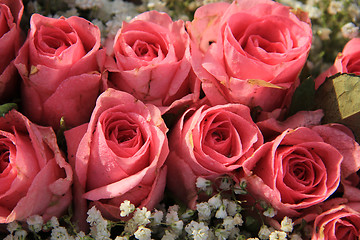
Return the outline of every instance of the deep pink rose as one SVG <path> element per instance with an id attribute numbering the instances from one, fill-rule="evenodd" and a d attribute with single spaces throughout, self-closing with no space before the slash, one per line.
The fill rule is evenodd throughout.
<path id="1" fill-rule="evenodd" d="M 9 98 L 13 96 L 17 87 L 18 81 L 17 70 L 13 64 L 13 60 L 16 56 L 22 42 L 21 37 L 20 21 L 23 13 L 23 4 L 21 0 L 0 0 L 0 101 L 5 101 Z"/>
<path id="2" fill-rule="evenodd" d="M 245 178 L 248 182 L 248 189 L 253 195 L 270 203 L 278 212 L 278 218 L 285 216 L 292 217 L 296 217 L 300 215 L 301 211 L 322 202 L 330 196 L 338 187 L 340 180 L 340 167 L 344 156 L 333 146 L 326 142 L 324 138 L 316 131 L 305 127 L 301 127 L 296 129 L 289 129 L 285 131 L 271 142 L 267 142 L 259 148 L 254 154 L 243 163 L 243 169 L 245 173 Z"/>
<path id="3" fill-rule="evenodd" d="M 194 86 L 191 80 L 191 65 L 189 61 L 190 56 L 189 41 L 189 37 L 186 31 L 182 20 L 173 22 L 168 14 L 155 11 L 150 11 L 140 14 L 128 23 L 124 22 L 122 28 L 118 31 L 113 44 L 113 58 L 109 58 L 107 67 L 110 72 L 109 76 L 110 86 L 129 93 L 145 103 L 151 103 L 159 107 L 163 113 L 174 105 L 195 101 L 195 97 L 191 92 Z"/>
<path id="4" fill-rule="evenodd" d="M 340 239 L 355 240 L 359 239 L 360 235 L 360 202 L 354 202 L 343 205 L 336 206 L 322 213 L 316 217 L 314 223 L 312 236 L 311 240 L 319 240 L 326 239 L 333 240 Z"/>
<path id="5" fill-rule="evenodd" d="M 76 180 L 75 185 L 75 216 L 84 220 L 88 209 L 87 201 L 94 205 L 102 212 L 103 216 L 112 219 L 120 219 L 119 205 L 125 200 L 129 200 L 138 207 L 147 207 L 150 211 L 162 198 L 166 180 L 166 168 L 163 164 L 169 152 L 166 134 L 167 129 L 161 117 L 160 110 L 151 104 L 146 105 L 127 93 L 115 90 L 110 88 L 100 95 L 91 117 L 90 123 L 81 125 L 65 132 L 68 148 L 69 159 L 75 169 Z"/>
<path id="6" fill-rule="evenodd" d="M 218 177 L 225 174 L 231 175 L 231 172 L 239 168 L 244 160 L 252 155 L 255 150 L 263 143 L 262 135 L 250 116 L 250 111 L 248 107 L 240 104 L 227 104 L 211 107 L 204 105 L 197 110 L 193 108 L 186 111 L 171 132 L 169 138 L 170 152 L 166 162 L 168 169 L 167 187 L 178 197 L 186 203 L 189 207 L 194 208 L 197 200 L 197 194 L 196 181 L 199 176 L 213 181 Z"/>
<path id="7" fill-rule="evenodd" d="M 22 77 L 22 105 L 25 115 L 35 122 L 44 125 L 51 125 L 55 130 L 59 128 L 60 117 L 64 117 L 67 126 L 70 127 L 76 126 L 89 121 L 92 109 L 94 108 L 97 96 L 100 94 L 101 80 L 100 68 L 98 62 L 106 52 L 99 51 L 100 45 L 100 32 L 98 28 L 90 22 L 80 17 L 61 18 L 57 19 L 45 17 L 38 14 L 33 14 L 30 21 L 30 30 L 26 42 L 20 50 L 18 56 L 15 61 L 15 64 Z"/>
<path id="8" fill-rule="evenodd" d="M 226 8 L 226 4 L 211 4 L 203 6 L 197 9 L 194 20 L 186 25 L 190 36 L 193 41 L 192 50 L 192 62 L 195 73 L 201 81 L 205 94 L 213 105 L 231 102 L 241 103 L 247 105 L 251 108 L 259 106 L 265 111 L 269 112 L 275 109 L 284 107 L 289 103 L 292 93 L 299 83 L 298 76 L 306 61 L 311 44 L 312 32 L 309 23 L 301 20 L 286 7 L 276 2 L 269 0 L 239 0 L 234 2 Z M 199 37 L 199 32 L 212 33 L 208 36 Z M 215 12 L 219 8 L 219 13 Z M 211 44 L 207 48 L 206 44 Z"/>
<path id="9" fill-rule="evenodd" d="M 333 75 L 337 73 L 352 73 L 358 75 L 360 75 L 360 38 L 353 38 L 345 45 L 343 50 L 342 53 L 339 53 L 333 65 L 327 70 L 318 76 L 315 80 L 315 87 L 316 89 L 325 81 L 326 77 L 332 76 Z"/>
<path id="10" fill-rule="evenodd" d="M 42 127 L 32 123 L 25 116 L 14 110 L 12 110 L 4 116 L 0 118 L 0 212 L 0 223 L 7 223 L 17 220 L 21 221 L 32 215 L 42 215 L 45 221 L 54 216 L 60 217 L 66 211 L 72 200 L 71 187 L 73 176 L 71 166 L 66 162 L 64 157 L 57 144 L 56 136 L 51 128 L 47 127 Z"/>

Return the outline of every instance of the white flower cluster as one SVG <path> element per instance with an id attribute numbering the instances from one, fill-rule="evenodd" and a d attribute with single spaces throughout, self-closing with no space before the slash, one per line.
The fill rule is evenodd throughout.
<path id="1" fill-rule="evenodd" d="M 108 225 L 109 225 L 108 221 L 103 218 L 99 210 L 97 210 L 94 205 L 92 208 L 88 210 L 88 216 L 86 220 L 89 223 L 90 227 L 90 235 L 96 239 L 103 240 L 110 240 L 110 233 Z"/>
<path id="2" fill-rule="evenodd" d="M 29 233 L 21 225 L 16 222 L 8 224 L 7 228 L 10 233 L 5 239 L 8 240 L 17 240 L 24 239 L 30 233 L 40 239 L 40 232 L 48 232 L 51 240 L 88 240 L 92 239 L 99 240 L 112 240 L 110 232 L 114 226 L 121 226 L 122 232 L 113 240 L 127 240 L 131 239 L 146 240 L 156 239 L 167 240 L 184 239 L 203 240 L 234 239 L 232 240 L 242 239 L 257 240 L 261 239 L 280 240 L 288 239 L 297 240 L 301 239 L 301 235 L 293 232 L 294 224 L 290 218 L 286 217 L 281 221 L 279 229 L 275 229 L 264 224 L 260 228 L 259 232 L 255 238 L 246 228 L 248 219 L 243 219 L 242 213 L 243 209 L 240 201 L 230 199 L 226 193 L 242 190 L 239 194 L 244 194 L 246 182 L 242 180 L 237 186 L 229 177 L 219 178 L 218 188 L 215 188 L 218 193 L 214 194 L 207 201 L 197 202 L 195 210 L 188 209 L 184 210 L 178 205 L 173 205 L 166 209 L 160 205 L 160 210 L 156 209 L 151 212 L 145 207 L 137 208 L 130 201 L 126 200 L 119 205 L 120 216 L 127 219 L 126 221 L 112 222 L 103 218 L 100 212 L 94 206 L 87 211 L 88 216 L 86 220 L 90 227 L 90 231 L 88 235 L 83 232 L 77 233 L 73 225 L 67 228 L 61 225 L 56 217 L 51 218 L 47 223 L 44 223 L 43 218 L 37 215 L 29 217 L 26 222 Z M 263 210 L 263 215 L 269 218 L 273 217 L 276 211 L 266 202 L 260 201 L 259 205 Z M 205 190 L 210 186 L 214 186 L 214 183 L 208 181 L 200 178 L 197 182 L 199 188 Z"/>

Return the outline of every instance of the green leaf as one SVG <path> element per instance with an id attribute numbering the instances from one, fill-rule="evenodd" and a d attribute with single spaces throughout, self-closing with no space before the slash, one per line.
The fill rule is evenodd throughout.
<path id="1" fill-rule="evenodd" d="M 359 140 L 360 134 L 360 76 L 355 75 L 351 74 L 337 74 L 333 76 L 328 78 L 327 78 L 317 91 L 315 100 L 316 106 L 323 109 L 325 115 L 323 119 L 323 123 L 340 123 L 345 125 L 351 129 Z"/>
<path id="2" fill-rule="evenodd" d="M 0 116 L 3 117 L 11 110 L 13 109 L 17 109 L 17 104 L 15 103 L 5 103 L 7 104 L 0 105 Z"/>
<path id="3" fill-rule="evenodd" d="M 290 107 L 289 113 L 289 117 L 299 111 L 314 110 L 315 85 L 313 78 L 308 78 L 304 80 L 303 80 L 301 84 L 297 88 L 294 93 Z"/>

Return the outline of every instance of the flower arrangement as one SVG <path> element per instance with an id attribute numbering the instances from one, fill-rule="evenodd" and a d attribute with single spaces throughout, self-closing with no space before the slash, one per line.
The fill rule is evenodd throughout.
<path id="1" fill-rule="evenodd" d="M 0 0 L 0 170 L 0 223 L 2 227 L 0 234 L 3 239 L 137 239 L 141 240 L 200 239 L 358 239 L 360 235 L 360 149 L 359 140 L 360 102 L 357 94 L 360 69 L 359 33 L 360 7 L 355 1 L 303 1 L 287 0 L 183 1 L 161 0 L 128 1 L 118 0 L 69 0 L 43 1 Z"/>

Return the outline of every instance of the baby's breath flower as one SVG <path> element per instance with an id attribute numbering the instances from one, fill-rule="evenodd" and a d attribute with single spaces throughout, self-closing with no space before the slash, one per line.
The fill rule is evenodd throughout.
<path id="1" fill-rule="evenodd" d="M 264 216 L 272 218 L 273 217 L 277 214 L 277 212 L 274 208 L 269 206 L 263 213 Z"/>
<path id="2" fill-rule="evenodd" d="M 229 239 L 233 240 L 236 239 L 236 240 L 240 239 L 240 234 L 241 236 L 240 229 L 238 228 L 234 228 L 230 231 L 229 238 Z"/>
<path id="3" fill-rule="evenodd" d="M 208 200 L 208 202 L 211 208 L 214 209 L 218 209 L 222 204 L 222 200 L 220 194 L 217 194 L 215 195 Z"/>
<path id="4" fill-rule="evenodd" d="M 30 230 L 37 233 L 38 231 L 39 233 L 42 229 L 42 227 L 44 222 L 42 216 L 37 215 L 33 215 L 33 216 L 28 217 L 27 220 L 26 220 Z"/>
<path id="5" fill-rule="evenodd" d="M 91 236 L 95 238 L 97 240 L 110 240 L 110 235 L 111 235 L 107 227 L 108 226 L 107 221 L 108 220 L 103 219 L 102 220 L 97 222 L 94 226 L 91 226 L 90 231 Z"/>
<path id="6" fill-rule="evenodd" d="M 162 224 L 161 223 L 162 221 L 164 216 L 164 212 L 159 210 L 155 209 L 151 216 L 151 219 L 153 219 L 153 223 L 156 225 Z"/>
<path id="7" fill-rule="evenodd" d="M 92 208 L 87 211 L 88 216 L 86 220 L 90 225 L 90 235 L 96 239 L 99 240 L 106 240 L 110 239 L 110 233 L 108 229 L 108 221 L 103 218 L 99 210 L 97 210 L 94 205 Z"/>
<path id="8" fill-rule="evenodd" d="M 174 222 L 178 221 L 179 219 L 178 213 L 179 207 L 178 205 L 174 205 L 169 207 L 168 212 L 166 216 L 166 223 L 168 224 L 172 224 Z"/>
<path id="9" fill-rule="evenodd" d="M 220 188 L 222 190 L 230 190 L 230 188 L 232 184 L 232 182 L 230 178 L 228 177 L 225 177 L 221 178 L 219 189 Z"/>
<path id="10" fill-rule="evenodd" d="M 225 229 L 230 231 L 235 227 L 235 223 L 233 217 L 229 216 L 227 216 L 227 217 L 223 219 L 223 221 L 222 225 L 224 228 Z"/>
<path id="11" fill-rule="evenodd" d="M 350 22 L 348 23 L 347 23 L 341 28 L 341 32 L 344 38 L 347 38 L 351 39 L 357 37 L 359 32 L 359 27 L 357 27 L 354 23 Z"/>
<path id="12" fill-rule="evenodd" d="M 14 240 L 14 236 L 11 234 L 10 234 L 6 236 L 3 240 Z"/>
<path id="13" fill-rule="evenodd" d="M 185 231 L 196 240 L 203 240 L 208 238 L 209 236 L 209 227 L 203 222 L 197 223 L 199 222 L 193 221 L 192 221 L 185 227 Z"/>
<path id="14" fill-rule="evenodd" d="M 134 234 L 135 238 L 141 240 L 151 240 L 151 230 L 143 226 L 140 226 Z"/>
<path id="15" fill-rule="evenodd" d="M 166 6 L 166 1 L 156 0 L 148 0 L 146 6 L 149 10 L 156 10 L 162 12 L 167 12 L 168 10 Z"/>
<path id="16" fill-rule="evenodd" d="M 291 219 L 286 216 L 285 216 L 281 222 L 281 230 L 285 232 L 292 232 L 293 230 L 293 224 L 292 219 Z"/>
<path id="17" fill-rule="evenodd" d="M 56 216 L 54 216 L 50 219 L 49 223 L 50 221 L 50 226 L 54 228 L 59 227 L 59 225 L 60 225 L 58 220 Z"/>
<path id="18" fill-rule="evenodd" d="M 175 234 L 180 235 L 183 229 L 184 224 L 182 220 L 178 220 L 180 221 L 176 221 L 171 224 L 171 228 L 173 229 L 174 233 L 177 233 Z"/>
<path id="19" fill-rule="evenodd" d="M 287 234 L 285 232 L 281 231 L 274 231 L 270 234 L 269 239 L 270 240 L 286 240 L 287 238 Z"/>
<path id="20" fill-rule="evenodd" d="M 226 207 L 226 208 L 228 215 L 233 216 L 239 211 L 239 207 L 237 203 L 234 201 L 229 200 L 227 199 L 223 199 L 223 203 Z"/>
<path id="21" fill-rule="evenodd" d="M 53 229 L 51 233 L 51 240 L 69 240 L 74 239 L 73 237 L 69 235 L 65 227 L 57 227 Z"/>
<path id="22" fill-rule="evenodd" d="M 17 221 L 14 221 L 7 224 L 7 229 L 11 234 L 20 229 L 21 229 L 21 226 L 19 225 Z"/>
<path id="23" fill-rule="evenodd" d="M 14 238 L 17 240 L 25 240 L 27 235 L 28 235 L 27 231 L 26 231 L 23 229 L 19 230 L 17 230 L 14 235 Z"/>
<path id="24" fill-rule="evenodd" d="M 221 205 L 219 209 L 217 211 L 215 215 L 216 218 L 220 219 L 224 219 L 227 215 L 226 209 L 225 205 Z"/>
<path id="25" fill-rule="evenodd" d="M 206 202 L 202 202 L 196 205 L 196 209 L 198 212 L 199 220 L 209 220 L 211 217 L 211 211 L 210 204 Z"/>
<path id="26" fill-rule="evenodd" d="M 206 179 L 202 177 L 198 177 L 196 181 L 196 187 L 203 191 L 204 191 L 208 190 L 206 189 L 211 186 L 211 181 Z"/>
<path id="27" fill-rule="evenodd" d="M 125 200 L 122 204 L 121 202 L 120 209 L 120 216 L 123 217 L 127 216 L 135 210 L 135 206 L 132 204 L 131 203 L 129 200 Z"/>
<path id="28" fill-rule="evenodd" d="M 127 221 L 126 222 L 124 228 L 124 233 L 129 233 L 127 234 L 133 235 L 136 230 L 137 230 L 138 226 L 138 225 L 133 218 Z"/>
<path id="29" fill-rule="evenodd" d="M 357 22 L 355 21 L 359 20 L 360 16 L 360 7 L 359 5 L 355 3 L 351 3 L 348 7 L 347 10 L 347 14 L 351 17 L 352 21 Z"/>
<path id="30" fill-rule="evenodd" d="M 337 14 L 337 13 L 342 11 L 344 6 L 343 7 L 343 2 L 341 1 L 330 1 L 330 3 L 327 10 L 329 14 L 333 15 Z"/>
<path id="31" fill-rule="evenodd" d="M 177 234 L 174 233 L 174 232 L 167 230 L 165 230 L 165 233 L 161 239 L 162 240 L 175 240 L 177 238 Z"/>
<path id="32" fill-rule="evenodd" d="M 123 236 L 118 236 L 114 239 L 117 240 L 129 240 L 129 236 L 127 235 Z"/>
<path id="33" fill-rule="evenodd" d="M 89 9 L 97 7 L 102 7 L 102 1 L 100 0 L 75 0 L 75 2 L 76 6 L 77 6 L 82 9 Z"/>
<path id="34" fill-rule="evenodd" d="M 102 218 L 100 211 L 97 210 L 95 206 L 94 206 L 88 210 L 87 213 L 88 216 L 86 220 L 90 225 L 94 225 L 95 223 L 99 221 L 100 218 Z"/>
<path id="35" fill-rule="evenodd" d="M 258 235 L 259 238 L 262 239 L 269 239 L 269 237 L 271 233 L 271 231 L 268 226 L 264 225 L 263 224 L 260 228 Z"/>
<path id="36" fill-rule="evenodd" d="M 194 216 L 195 212 L 195 211 L 191 209 L 187 209 L 181 216 L 182 219 L 187 219 L 193 216 Z"/>
<path id="37" fill-rule="evenodd" d="M 330 35 L 332 32 L 332 30 L 328 28 L 319 28 L 316 32 L 322 41 L 323 40 L 328 40 L 330 39 Z"/>
<path id="38" fill-rule="evenodd" d="M 243 222 L 242 215 L 239 213 L 237 213 L 233 218 L 234 223 L 235 225 L 242 226 L 244 221 Z"/>
<path id="39" fill-rule="evenodd" d="M 137 208 L 134 214 L 133 218 L 138 225 L 138 226 L 143 225 L 145 226 L 146 225 L 152 221 L 150 221 L 151 213 L 151 212 L 146 209 L 148 208 L 144 207 L 141 209 Z"/>
<path id="40" fill-rule="evenodd" d="M 233 188 L 234 193 L 239 195 L 243 195 L 247 194 L 247 189 L 246 191 L 247 183 L 245 179 L 241 179 L 239 183 L 237 184 L 235 184 L 234 189 Z"/>
<path id="41" fill-rule="evenodd" d="M 75 240 L 85 240 L 86 236 L 86 235 L 83 231 L 79 231 L 81 232 L 77 233 Z"/>
<path id="42" fill-rule="evenodd" d="M 227 231 L 229 230 L 218 228 L 220 229 L 216 229 L 215 232 L 215 237 L 216 235 L 217 239 L 222 240 L 228 239 L 229 235 L 230 235 L 230 231 Z"/>
<path id="43" fill-rule="evenodd" d="M 304 10 L 305 11 L 308 13 L 309 17 L 309 18 L 314 19 L 320 19 L 322 15 L 322 11 L 317 7 L 309 5 L 305 5 Z"/>

